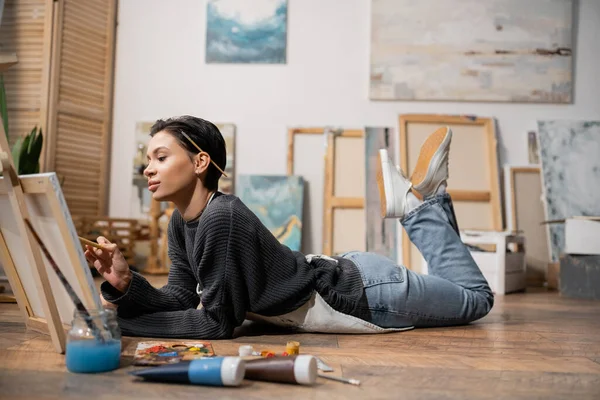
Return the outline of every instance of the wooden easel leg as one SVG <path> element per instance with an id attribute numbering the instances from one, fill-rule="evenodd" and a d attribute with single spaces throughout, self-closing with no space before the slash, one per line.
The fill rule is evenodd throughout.
<path id="1" fill-rule="evenodd" d="M 0 285 L 0 303 L 16 303 L 16 299 L 15 296 L 7 294 L 4 294 L 6 288 L 4 285 Z"/>

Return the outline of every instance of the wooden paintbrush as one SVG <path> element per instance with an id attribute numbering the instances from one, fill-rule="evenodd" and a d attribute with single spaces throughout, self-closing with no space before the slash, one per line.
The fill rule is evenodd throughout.
<path id="1" fill-rule="evenodd" d="M 183 136 L 194 146 L 198 149 L 199 152 L 203 152 L 203 150 L 188 136 L 185 132 L 181 131 L 180 131 Z M 228 177 L 228 176 L 211 158 L 210 161 L 219 171 L 224 177 Z"/>
<path id="2" fill-rule="evenodd" d="M 78 311 L 88 318 L 85 318 L 88 326 L 96 338 L 97 337 L 101 342 L 105 342 L 104 338 L 96 324 L 92 319 L 88 311 L 85 307 L 81 300 L 63 274 L 58 267 L 53 258 L 33 227 L 29 219 L 25 218 L 24 221 L 40 247 L 66 290 L 68 294 L 74 303 Z"/>
<path id="3" fill-rule="evenodd" d="M 351 384 L 351 385 L 360 386 L 360 381 L 356 379 L 340 377 L 332 375 L 328 375 L 320 373 L 317 373 L 319 377 L 344 383 Z"/>
<path id="4" fill-rule="evenodd" d="M 105 250 L 105 248 L 101 245 L 95 242 L 89 240 L 82 237 L 78 236 L 79 240 L 83 243 L 98 249 L 102 249 Z"/>

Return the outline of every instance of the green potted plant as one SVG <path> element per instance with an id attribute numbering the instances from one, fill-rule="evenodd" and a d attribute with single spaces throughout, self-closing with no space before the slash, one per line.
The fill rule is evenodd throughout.
<path id="1" fill-rule="evenodd" d="M 15 168 L 18 172 L 19 175 L 32 174 L 39 173 L 40 169 L 40 164 L 39 162 L 43 144 L 43 140 L 42 129 L 36 126 L 28 135 L 18 139 L 12 148 L 12 156 L 15 164 Z"/>

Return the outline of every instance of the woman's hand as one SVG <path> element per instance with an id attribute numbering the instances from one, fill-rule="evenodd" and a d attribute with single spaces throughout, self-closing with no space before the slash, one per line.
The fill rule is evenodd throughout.
<path id="1" fill-rule="evenodd" d="M 101 236 L 96 240 L 104 249 L 99 249 L 86 245 L 85 257 L 91 263 L 102 276 L 107 281 L 116 289 L 123 293 L 127 291 L 132 278 L 132 274 L 124 257 L 116 244 L 110 242 L 105 238 Z"/>

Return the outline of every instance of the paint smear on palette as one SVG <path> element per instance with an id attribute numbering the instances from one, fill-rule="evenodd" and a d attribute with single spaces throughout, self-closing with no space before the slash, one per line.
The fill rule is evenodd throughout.
<path id="1" fill-rule="evenodd" d="M 249 209 L 255 213 L 259 219 L 281 243 L 295 251 L 299 251 L 301 246 L 302 232 L 302 215 L 304 196 L 304 182 L 301 176 L 277 176 L 243 175 L 238 178 L 236 194 Z"/>
<path id="2" fill-rule="evenodd" d="M 366 238 L 366 250 L 389 258 L 395 261 L 397 260 L 397 229 L 398 223 L 396 219 L 385 219 L 381 218 L 380 209 L 380 201 L 376 178 L 379 160 L 379 149 L 387 149 L 391 157 L 394 157 L 396 145 L 395 135 L 392 128 L 386 128 L 366 127 L 365 132 L 366 189 L 365 194 Z"/>
<path id="3" fill-rule="evenodd" d="M 152 366 L 170 364 L 207 357 L 213 357 L 215 353 L 211 343 L 206 341 L 144 341 L 137 344 L 133 360 L 133 365 L 148 366 Z"/>
<path id="4" fill-rule="evenodd" d="M 600 121 L 563 121 L 538 121 L 538 143 L 542 169 L 546 207 L 546 220 L 554 220 L 568 218 L 575 216 L 600 216 L 600 188 L 597 184 L 600 180 Z M 564 248 L 565 242 L 564 224 L 549 224 L 552 261 L 557 262 Z"/>

